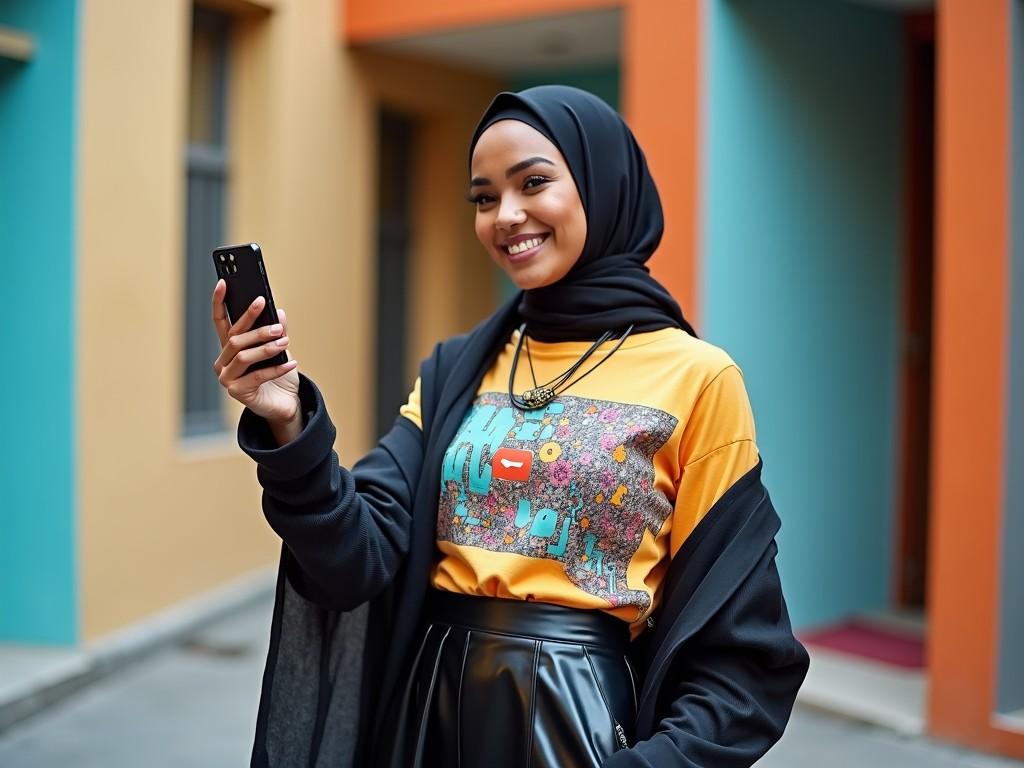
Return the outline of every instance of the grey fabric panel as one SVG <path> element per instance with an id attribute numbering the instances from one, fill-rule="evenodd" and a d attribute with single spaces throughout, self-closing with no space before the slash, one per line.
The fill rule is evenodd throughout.
<path id="1" fill-rule="evenodd" d="M 365 640 L 368 605 L 364 604 L 352 611 L 341 614 L 331 645 L 330 664 L 332 683 L 332 696 L 329 706 L 316 768 L 347 768 L 351 766 L 358 733 L 364 644 Z"/>
<path id="2" fill-rule="evenodd" d="M 281 634 L 270 698 L 266 743 L 271 766 L 306 766 L 308 762 L 316 714 L 323 610 L 305 600 L 295 592 L 285 578 L 284 583 L 282 621 L 287 630 Z"/>
<path id="3" fill-rule="evenodd" d="M 282 624 L 288 629 L 281 634 L 270 697 L 266 745 L 271 766 L 307 766 L 314 743 L 320 676 L 321 653 L 325 630 L 336 616 L 299 596 L 285 578 L 283 595 Z M 331 695 L 316 768 L 348 768 L 351 764 L 357 736 L 367 606 L 362 606 L 351 612 L 341 614 L 330 642 L 329 671 Z"/>

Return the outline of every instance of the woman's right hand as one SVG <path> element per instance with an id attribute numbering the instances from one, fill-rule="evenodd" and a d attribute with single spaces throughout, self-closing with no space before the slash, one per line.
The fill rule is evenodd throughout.
<path id="1" fill-rule="evenodd" d="M 246 369 L 255 362 L 268 359 L 286 350 L 290 341 L 287 335 L 287 320 L 283 310 L 278 310 L 279 324 L 251 329 L 263 308 L 266 299 L 260 296 L 232 326 L 228 317 L 224 303 L 227 283 L 221 278 L 214 289 L 212 300 L 212 317 L 222 349 L 213 367 L 220 383 L 234 399 L 275 426 L 293 425 L 301 418 L 297 361 L 292 360 L 280 365 L 264 368 L 245 374 Z"/>

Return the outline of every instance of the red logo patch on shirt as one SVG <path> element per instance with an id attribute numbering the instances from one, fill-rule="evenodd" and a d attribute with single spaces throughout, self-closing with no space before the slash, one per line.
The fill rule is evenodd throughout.
<path id="1" fill-rule="evenodd" d="M 492 462 L 492 478 L 522 482 L 528 481 L 532 465 L 533 455 L 531 451 L 507 448 L 500 448 L 494 455 Z"/>

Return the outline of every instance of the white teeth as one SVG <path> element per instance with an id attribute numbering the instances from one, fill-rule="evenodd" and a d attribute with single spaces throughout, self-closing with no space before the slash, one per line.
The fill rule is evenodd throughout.
<path id="1" fill-rule="evenodd" d="M 507 250 L 512 256 L 538 246 L 543 242 L 543 238 L 532 238 L 532 239 L 516 244 L 508 246 Z"/>

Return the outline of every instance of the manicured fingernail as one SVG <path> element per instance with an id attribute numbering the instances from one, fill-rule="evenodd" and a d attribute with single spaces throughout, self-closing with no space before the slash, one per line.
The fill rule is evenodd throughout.
<path id="1" fill-rule="evenodd" d="M 282 347 L 288 345 L 289 341 L 288 337 L 283 337 L 276 340 L 275 344 Z"/>
<path id="2" fill-rule="evenodd" d="M 283 326 L 280 324 L 275 324 L 270 327 L 270 334 L 275 335 L 280 334 L 283 330 Z"/>

